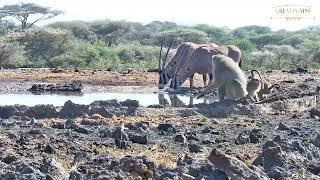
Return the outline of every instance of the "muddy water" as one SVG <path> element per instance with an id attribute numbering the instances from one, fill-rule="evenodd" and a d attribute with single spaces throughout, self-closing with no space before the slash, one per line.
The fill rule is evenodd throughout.
<path id="1" fill-rule="evenodd" d="M 0 94 L 0 105 L 13 105 L 17 104 L 21 105 L 32 106 L 42 104 L 51 104 L 55 106 L 62 106 L 66 101 L 70 100 L 75 103 L 80 104 L 89 104 L 97 100 L 105 100 L 116 99 L 120 101 L 123 101 L 127 99 L 135 100 L 139 101 L 140 105 L 145 106 L 157 104 L 174 106 L 176 107 L 185 105 L 189 105 L 201 103 L 211 103 L 217 100 L 213 98 L 209 99 L 207 98 L 197 99 L 189 95 L 175 95 L 151 93 L 138 93 L 100 92 L 97 93 L 72 93 L 64 94 L 66 93 L 54 94 L 34 94 L 30 93 L 8 94 Z"/>

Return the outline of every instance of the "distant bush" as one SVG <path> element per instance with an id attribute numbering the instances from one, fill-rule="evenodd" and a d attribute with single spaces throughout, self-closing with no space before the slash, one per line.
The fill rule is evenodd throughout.
<path id="1" fill-rule="evenodd" d="M 284 30 L 274 31 L 267 27 L 261 26 L 245 26 L 234 29 L 230 29 L 226 27 L 217 27 L 201 24 L 190 26 L 179 25 L 172 22 L 166 22 L 154 21 L 146 25 L 135 22 L 103 20 L 89 22 L 81 21 L 72 21 L 56 22 L 43 28 L 33 26 L 25 31 L 17 32 L 19 27 L 9 20 L 0 19 L 0 66 L 8 68 L 25 67 L 72 67 L 95 68 L 112 68 L 121 67 L 144 68 L 156 68 L 158 65 L 159 47 L 164 41 L 164 51 L 173 40 L 172 51 L 168 54 L 171 58 L 175 48 L 183 42 L 206 43 L 231 44 L 238 46 L 241 49 L 243 66 L 244 69 L 284 69 L 300 67 L 309 68 L 319 68 L 320 64 L 320 26 L 309 27 L 298 31 L 289 32 Z"/>
<path id="2" fill-rule="evenodd" d="M 26 65 L 27 63 L 27 59 L 25 55 L 25 50 L 24 52 L 23 46 L 19 45 L 20 44 L 16 42 L 11 40 L 9 37 L 4 37 L 0 38 L 0 66 L 6 68 L 13 68 L 22 67 Z"/>

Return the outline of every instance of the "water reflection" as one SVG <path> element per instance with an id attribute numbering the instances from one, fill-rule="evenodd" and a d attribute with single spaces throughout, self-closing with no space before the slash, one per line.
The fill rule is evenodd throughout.
<path id="1" fill-rule="evenodd" d="M 30 91 L 32 94 L 37 95 L 53 95 L 68 96 L 83 96 L 84 94 L 83 92 L 79 91 Z"/>
<path id="2" fill-rule="evenodd" d="M 119 101 L 123 101 L 127 99 L 135 100 L 139 101 L 139 105 L 146 106 L 160 104 L 164 106 L 169 106 L 176 107 L 187 106 L 202 103 L 211 103 L 218 100 L 214 97 L 209 99 L 207 98 L 196 99 L 196 97 L 189 95 L 183 95 L 181 94 L 177 95 L 173 95 L 165 93 L 160 93 L 156 94 L 150 93 L 136 93 L 114 92 L 102 92 L 92 93 L 70 92 L 38 92 L 34 93 L 28 92 L 16 94 L 0 94 L 0 106 L 7 105 L 12 105 L 17 104 L 21 105 L 32 106 L 42 104 L 51 104 L 55 106 L 62 106 L 66 101 L 70 100 L 75 103 L 80 104 L 89 104 L 97 100 L 107 100 L 116 99 Z"/>
<path id="3" fill-rule="evenodd" d="M 205 104 L 209 104 L 216 101 L 218 100 L 214 97 L 208 98 L 195 99 L 197 98 L 191 95 L 172 95 L 162 94 L 158 94 L 159 104 L 164 106 L 181 107 L 188 106 L 192 106 L 195 104 L 203 103 Z M 168 96 L 168 99 L 166 99 L 166 96 Z M 168 100 L 169 98 L 169 102 Z"/>

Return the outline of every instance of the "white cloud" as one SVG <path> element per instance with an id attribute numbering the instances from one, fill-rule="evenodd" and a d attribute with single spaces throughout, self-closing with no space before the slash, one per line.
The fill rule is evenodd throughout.
<path id="1" fill-rule="evenodd" d="M 317 0 L 310 0 L 306 1 L 300 0 L 292 0 L 288 1 L 280 0 L 242 0 L 240 1 L 234 0 L 177 0 L 92 0 L 88 1 L 80 0 L 26 0 L 22 2 L 31 2 L 65 11 L 65 14 L 58 16 L 50 21 L 65 20 L 95 20 L 108 18 L 114 20 L 125 19 L 123 20 L 134 21 L 145 23 L 155 20 L 168 21 L 173 21 L 182 24 L 191 24 L 204 23 L 216 26 L 227 26 L 233 28 L 248 25 L 264 25 L 272 27 L 274 29 L 284 29 L 293 30 L 302 28 L 311 25 L 316 25 L 320 24 L 320 2 Z M 287 21 L 270 19 L 273 6 L 289 3 L 294 4 L 312 5 L 314 14 L 318 18 L 314 20 Z M 1 0 L 0 5 L 19 3 L 21 1 L 15 0 Z"/>

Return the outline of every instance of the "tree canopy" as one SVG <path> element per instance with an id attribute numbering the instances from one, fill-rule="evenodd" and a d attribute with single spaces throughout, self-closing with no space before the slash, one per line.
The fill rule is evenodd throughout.
<path id="1" fill-rule="evenodd" d="M 37 22 L 48 19 L 52 18 L 62 13 L 62 11 L 56 10 L 51 10 L 51 8 L 44 7 L 33 3 L 21 3 L 19 4 L 7 5 L 1 8 L 0 7 L 0 12 L 1 16 L 6 17 L 12 17 L 19 21 L 21 24 L 21 29 L 23 30 L 31 27 Z M 34 19 L 32 19 L 32 16 L 34 16 Z"/>

